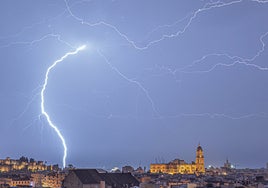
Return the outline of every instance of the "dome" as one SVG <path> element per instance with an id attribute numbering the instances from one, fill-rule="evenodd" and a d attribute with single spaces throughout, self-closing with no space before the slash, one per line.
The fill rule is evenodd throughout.
<path id="1" fill-rule="evenodd" d="M 199 145 L 198 144 L 197 151 L 203 151 L 202 147 Z"/>

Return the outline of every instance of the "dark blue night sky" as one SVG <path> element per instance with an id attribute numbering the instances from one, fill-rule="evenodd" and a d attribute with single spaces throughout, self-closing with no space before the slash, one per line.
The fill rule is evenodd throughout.
<path id="1" fill-rule="evenodd" d="M 199 141 L 204 149 L 206 166 L 211 165 L 220 166 L 227 158 L 238 167 L 246 167 L 255 168 L 264 167 L 268 159 L 268 72 L 266 43 L 268 43 L 268 0 L 262 0 L 93 0 L 83 0 L 79 1 L 65 0 L 2 0 L 0 8 L 0 63 L 0 113 L 0 158 L 10 157 L 17 158 L 22 155 L 62 165 L 63 147 L 58 135 L 48 124 L 45 117 L 41 113 L 41 91 L 47 69 L 57 60 L 82 45 L 87 45 L 86 49 L 65 59 L 51 70 L 45 92 L 45 108 L 51 119 L 65 138 L 68 149 L 67 163 L 80 167 L 93 167 L 110 168 L 123 165 L 146 166 L 156 161 L 169 161 L 175 158 L 180 158 L 190 162 L 195 159 L 195 151 Z"/>

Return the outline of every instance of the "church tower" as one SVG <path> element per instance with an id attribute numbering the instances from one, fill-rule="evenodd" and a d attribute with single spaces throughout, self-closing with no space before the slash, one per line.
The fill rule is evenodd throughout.
<path id="1" fill-rule="evenodd" d="M 201 146 L 199 145 L 201 144 L 199 144 L 196 151 L 196 163 L 195 161 L 196 165 L 196 172 L 199 173 L 205 173 L 205 169 L 204 160 L 203 150 Z"/>

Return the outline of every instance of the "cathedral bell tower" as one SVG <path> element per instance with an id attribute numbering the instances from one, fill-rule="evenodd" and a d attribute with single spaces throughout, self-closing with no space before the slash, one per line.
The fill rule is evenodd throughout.
<path id="1" fill-rule="evenodd" d="M 196 172 L 199 173 L 205 173 L 205 169 L 204 160 L 203 150 L 201 146 L 199 145 L 201 144 L 199 144 L 196 151 L 196 163 L 195 161 L 196 165 Z"/>

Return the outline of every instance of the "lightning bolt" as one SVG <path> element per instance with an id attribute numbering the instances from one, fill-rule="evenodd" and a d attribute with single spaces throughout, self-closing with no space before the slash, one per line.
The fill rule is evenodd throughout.
<path id="1" fill-rule="evenodd" d="M 244 58 L 237 56 L 232 56 L 228 54 L 224 53 L 226 54 L 217 53 L 204 55 L 203 57 L 199 59 L 194 61 L 192 64 L 187 66 L 180 70 L 175 70 L 174 73 L 178 71 L 184 73 L 207 73 L 213 71 L 216 67 L 220 66 L 229 67 L 234 66 L 238 64 L 251 67 L 256 69 L 260 71 L 268 71 L 268 67 L 264 67 L 253 63 L 265 50 L 266 44 L 263 40 L 268 36 L 268 31 L 260 36 L 259 40 L 262 46 L 260 50 L 252 57 L 250 58 Z M 183 71 L 186 70 L 188 68 L 194 67 L 194 65 L 195 65 L 202 62 L 208 58 L 213 56 L 216 57 L 223 57 L 227 58 L 233 62 L 229 64 L 225 63 L 217 63 L 210 68 L 211 69 L 200 71 Z"/>
<path id="2" fill-rule="evenodd" d="M 161 25 L 152 30 L 146 37 L 148 41 L 152 34 L 164 28 L 171 28 L 176 27 L 180 23 L 185 23 L 180 30 L 170 33 L 165 32 L 165 34 L 161 35 L 157 39 L 151 40 L 144 45 L 141 45 L 134 41 L 126 34 L 119 30 L 117 26 L 104 21 L 100 21 L 96 23 L 91 23 L 82 17 L 80 17 L 73 12 L 72 7 L 77 3 L 90 2 L 86 0 L 83 0 L 69 5 L 68 0 L 64 0 L 65 4 L 65 10 L 58 15 L 57 17 L 67 13 L 75 20 L 81 24 L 91 27 L 104 26 L 110 29 L 123 39 L 136 50 L 146 50 L 155 45 L 159 44 L 165 40 L 171 40 L 183 35 L 191 27 L 192 23 L 196 21 L 200 15 L 213 9 L 218 9 L 246 2 L 245 0 L 233 0 L 226 2 L 219 0 L 213 1 L 211 0 L 203 6 L 187 14 L 185 17 L 170 24 Z M 176 78 L 177 73 L 191 74 L 200 73 L 207 73 L 212 71 L 219 67 L 232 67 L 236 65 L 240 65 L 247 66 L 260 71 L 268 71 L 268 67 L 261 66 L 253 62 L 265 51 L 265 44 L 264 39 L 268 37 L 268 32 L 259 37 L 262 47 L 253 57 L 246 58 L 230 55 L 226 53 L 216 53 L 204 55 L 199 59 L 196 60 L 191 64 L 179 69 L 174 69 L 162 66 L 157 68 L 171 74 Z M 63 61 L 69 56 L 74 55 L 87 47 L 84 45 L 71 52 L 66 53 L 64 56 L 57 60 L 47 69 L 44 82 L 42 86 L 41 95 L 41 108 L 42 114 L 46 119 L 50 127 L 56 132 L 62 143 L 64 150 L 63 163 L 63 167 L 66 167 L 67 146 L 64 138 L 57 126 L 52 122 L 48 114 L 45 110 L 45 104 L 44 95 L 48 81 L 50 71 L 59 63 Z M 192 117 L 226 118 L 234 120 L 255 117 L 268 117 L 267 113 L 250 114 L 242 116 L 233 116 L 220 113 L 211 113 L 202 113 L 198 114 L 192 113 L 184 113 L 173 116 L 158 116 L 153 118 L 169 118 Z M 121 72 L 119 68 L 115 67 L 105 55 L 99 51 L 99 55 L 104 58 L 105 62 L 110 68 L 124 79 L 130 83 L 135 84 L 141 89 L 151 104 L 153 110 L 156 114 L 157 110 L 154 102 L 147 89 L 139 82 L 135 79 L 129 77 Z M 75 49 L 70 43 L 62 40 L 60 34 L 49 33 L 37 39 L 30 41 L 17 41 L 6 44 L 0 45 L 0 48 L 7 48 L 16 45 L 33 45 L 49 38 L 54 38 L 65 45 Z M 217 63 L 205 70 L 190 70 L 197 65 L 205 62 L 211 57 L 225 58 L 230 59 L 231 63 Z M 27 30 L 32 29 L 35 25 L 44 23 L 44 21 L 24 28 L 18 33 L 9 37 L 14 38 L 19 36 Z M 268 0 L 247 0 L 249 1 L 263 4 L 268 3 Z M 17 118 L 21 118 L 28 108 L 34 98 L 27 105 L 25 109 Z M 6 38 L 8 37 L 0 37 L 0 39 Z M 114 118 L 116 116 L 110 116 Z"/>
<path id="3" fill-rule="evenodd" d="M 66 53 L 66 54 L 59 59 L 54 62 L 51 66 L 49 66 L 46 72 L 45 77 L 44 83 L 42 87 L 41 94 L 41 111 L 42 115 L 44 115 L 50 127 L 56 132 L 62 143 L 64 149 L 63 162 L 63 168 L 65 168 L 66 164 L 67 151 L 67 147 L 66 142 L 62 134 L 58 128 L 52 121 L 50 118 L 49 114 L 46 112 L 45 107 L 45 101 L 44 94 L 48 83 L 49 75 L 50 71 L 54 68 L 55 68 L 57 64 L 61 62 L 69 56 L 77 54 L 80 51 L 85 49 L 86 47 L 86 45 L 82 45 L 84 46 L 81 46 L 74 51 Z"/>
<path id="4" fill-rule="evenodd" d="M 103 58 L 109 67 L 124 79 L 129 82 L 137 85 L 144 93 L 147 98 L 151 104 L 153 110 L 155 114 L 155 115 L 159 116 L 159 112 L 157 110 L 155 106 L 155 104 L 147 89 L 139 82 L 137 80 L 131 79 L 126 76 L 121 72 L 120 73 L 119 69 L 112 65 L 111 63 L 105 55 L 99 50 L 98 49 L 98 53 L 102 58 L 103 56 Z"/>
<path id="5" fill-rule="evenodd" d="M 180 30 L 174 33 L 170 34 L 166 34 L 162 35 L 159 39 L 153 40 L 149 42 L 145 45 L 144 46 L 140 46 L 133 40 L 129 38 L 126 34 L 122 32 L 114 25 L 104 21 L 100 21 L 95 23 L 91 23 L 78 16 L 74 14 L 68 2 L 68 0 L 64 0 L 66 8 L 66 10 L 70 15 L 71 17 L 83 25 L 86 25 L 92 27 L 98 26 L 102 25 L 113 30 L 115 32 L 123 39 L 128 43 L 134 48 L 137 50 L 146 50 L 150 48 L 151 46 L 163 41 L 164 40 L 168 39 L 175 38 L 185 33 L 186 31 L 191 25 L 194 19 L 196 19 L 200 13 L 208 11 L 212 9 L 220 8 L 243 2 L 243 0 L 236 0 L 229 2 L 223 2 L 219 1 L 208 3 L 207 3 L 201 8 L 200 8 L 181 19 L 170 25 L 159 26 L 150 32 L 149 33 L 149 34 L 154 32 L 159 29 L 165 27 L 169 27 L 173 26 L 189 17 L 188 21 L 184 27 Z M 268 1 L 266 0 L 251 0 L 260 3 L 267 3 Z"/>
<path id="6" fill-rule="evenodd" d="M 149 39 L 151 35 L 161 29 L 166 28 L 171 28 L 176 26 L 180 23 L 187 21 L 182 28 L 170 34 L 166 33 L 162 35 L 158 38 L 150 41 L 146 44 L 142 46 L 135 41 L 131 39 L 128 35 L 122 32 L 117 26 L 110 23 L 102 20 L 98 22 L 92 23 L 77 15 L 72 10 L 68 0 L 64 0 L 66 8 L 66 10 L 72 18 L 81 24 L 91 27 L 104 26 L 111 29 L 134 48 L 134 49 L 142 51 L 147 50 L 154 45 L 158 44 L 164 40 L 177 38 L 185 33 L 196 19 L 203 13 L 210 11 L 214 9 L 220 9 L 226 7 L 232 6 L 236 4 L 240 4 L 247 1 L 245 0 L 234 0 L 226 2 L 220 0 L 212 1 L 206 3 L 200 8 L 190 12 L 187 15 L 171 24 L 167 24 L 158 26 L 147 34 L 145 38 Z M 263 40 L 267 35 L 268 33 L 264 33 L 266 34 L 261 35 L 260 40 L 262 47 L 253 57 L 249 58 L 245 58 L 237 56 L 233 56 L 226 53 L 216 53 L 204 55 L 201 59 L 196 60 L 191 64 L 179 69 L 172 70 L 172 68 L 162 66 L 161 68 L 171 74 L 176 78 L 176 82 L 181 82 L 177 78 L 176 74 L 179 73 L 188 74 L 203 73 L 207 73 L 212 71 L 216 68 L 221 66 L 224 67 L 232 67 L 236 65 L 241 65 L 246 66 L 262 71 L 268 71 L 268 68 L 252 63 L 264 52 L 265 44 Z M 158 114 L 154 102 L 150 96 L 147 89 L 141 85 L 138 81 L 128 78 L 108 61 L 108 59 L 99 51 L 98 53 L 104 58 L 106 62 L 110 67 L 113 70 L 120 76 L 129 82 L 137 85 L 145 94 L 147 98 L 151 104 L 153 110 L 157 116 L 156 118 L 162 118 L 164 117 Z M 208 70 L 193 70 L 188 71 L 188 69 L 193 67 L 199 63 L 203 62 L 210 57 L 222 57 L 227 58 L 233 62 L 229 63 L 218 63 L 214 65 Z M 233 119 L 241 119 L 249 117 L 258 116 L 258 114 L 250 114 L 240 117 L 230 116 L 223 114 L 211 113 L 204 113 L 200 114 L 181 114 L 176 117 L 191 116 L 198 116 L 219 117 L 223 117 Z M 268 0 L 247 0 L 250 2 L 261 3 L 263 4 L 268 3 Z"/>
<path id="7" fill-rule="evenodd" d="M 29 45 L 31 46 L 46 39 L 51 38 L 56 38 L 58 41 L 71 48 L 74 48 L 71 44 L 61 39 L 61 35 L 52 33 L 50 33 L 45 35 L 40 38 L 30 41 L 20 41 L 8 43 L 9 44 L 0 45 L 0 48 L 5 48 L 10 47 L 14 45 Z"/>

